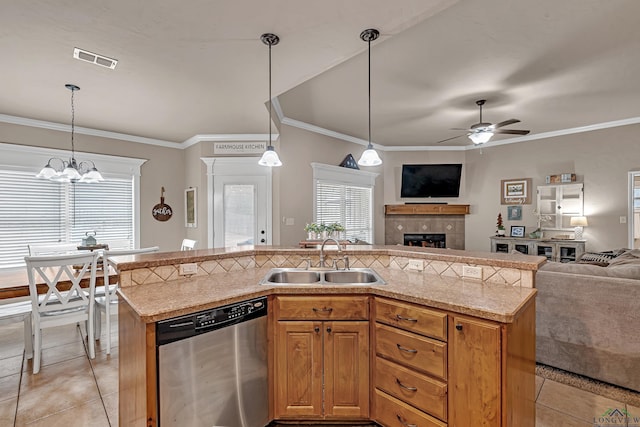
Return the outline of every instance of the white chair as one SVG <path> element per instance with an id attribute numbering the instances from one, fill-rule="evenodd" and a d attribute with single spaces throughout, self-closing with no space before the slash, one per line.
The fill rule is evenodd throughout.
<path id="1" fill-rule="evenodd" d="M 72 255 L 36 256 L 25 256 L 26 261 L 32 307 L 34 337 L 33 374 L 38 373 L 40 369 L 42 345 L 42 329 L 85 321 L 88 338 L 87 343 L 91 360 L 95 357 L 94 325 L 96 266 L 99 254 L 95 252 L 82 252 Z M 37 291 L 37 281 L 43 282 L 47 287 L 47 293 L 39 295 Z M 87 277 L 89 281 L 87 288 L 82 288 L 81 283 Z M 68 290 L 61 289 L 69 286 Z"/>
<path id="2" fill-rule="evenodd" d="M 28 359 L 33 358 L 32 317 L 32 305 L 30 300 L 4 304 L 0 304 L 0 325 L 10 324 L 20 322 L 24 322 L 24 330 L 25 352 Z"/>
<path id="3" fill-rule="evenodd" d="M 145 248 L 128 250 L 105 250 L 102 257 L 104 280 L 104 295 L 95 297 L 96 308 L 95 313 L 95 339 L 99 340 L 101 336 L 101 326 L 102 324 L 101 315 L 103 311 L 105 313 L 106 323 L 107 347 L 106 353 L 110 355 L 111 345 L 111 317 L 118 301 L 116 292 L 119 286 L 119 281 L 117 278 L 118 272 L 112 258 L 116 256 L 134 255 L 148 253 L 159 252 L 159 246 Z M 117 275 L 109 277 L 114 271 Z"/>
<path id="4" fill-rule="evenodd" d="M 187 239 L 183 239 L 181 247 L 181 251 L 192 250 L 195 248 L 197 241 L 195 240 Z"/>
<path id="5" fill-rule="evenodd" d="M 78 252 L 78 244 L 70 243 L 46 243 L 42 244 L 28 244 L 29 255 L 32 256 L 55 255 L 70 254 L 74 254 Z"/>

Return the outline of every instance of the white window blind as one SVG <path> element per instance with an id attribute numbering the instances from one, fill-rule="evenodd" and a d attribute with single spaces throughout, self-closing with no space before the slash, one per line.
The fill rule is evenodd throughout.
<path id="1" fill-rule="evenodd" d="M 24 256 L 28 255 L 27 244 L 60 242 L 80 244 L 87 231 L 95 231 L 98 241 L 111 240 L 129 240 L 133 242 L 134 227 L 133 190 L 132 179 L 110 179 L 104 182 L 92 184 L 79 183 L 75 184 L 66 184 L 37 179 L 32 172 L 0 170 L 0 268 L 24 266 Z"/>
<path id="2" fill-rule="evenodd" d="M 372 206 L 372 189 L 364 187 L 318 180 L 316 184 L 316 203 L 315 222 L 328 224 L 333 223 L 341 223 L 345 228 L 345 237 L 350 240 L 356 239 L 371 243 L 373 239 Z"/>
<path id="3" fill-rule="evenodd" d="M 373 206 L 373 191 L 377 174 L 375 173 L 316 163 L 312 163 L 314 174 L 314 222 L 328 224 L 337 222 L 345 227 L 345 237 L 350 240 L 358 239 L 373 244 L 374 242 Z"/>

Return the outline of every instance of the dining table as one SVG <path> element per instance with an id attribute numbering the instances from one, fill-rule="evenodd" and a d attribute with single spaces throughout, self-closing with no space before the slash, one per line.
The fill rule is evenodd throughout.
<path id="1" fill-rule="evenodd" d="M 25 297 L 30 295 L 28 274 L 26 266 L 20 268 L 0 269 L 0 300 L 12 298 Z M 38 277 L 37 290 L 39 294 L 47 293 L 48 287 L 42 279 Z M 104 286 L 104 275 L 101 268 L 96 273 L 96 286 Z M 58 289 L 62 291 L 69 290 L 72 283 L 68 280 L 63 280 L 58 283 Z M 88 272 L 80 283 L 81 287 L 89 287 L 90 275 Z M 117 273 L 110 268 L 109 272 L 109 276 L 115 276 Z"/>

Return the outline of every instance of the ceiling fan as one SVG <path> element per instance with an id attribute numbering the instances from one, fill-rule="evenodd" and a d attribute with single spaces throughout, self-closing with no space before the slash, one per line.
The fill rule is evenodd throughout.
<path id="1" fill-rule="evenodd" d="M 468 133 L 438 141 L 437 143 L 440 143 L 458 138 L 466 135 L 472 140 L 474 144 L 479 145 L 488 142 L 494 134 L 502 134 L 525 135 L 531 131 L 527 130 L 503 129 L 503 127 L 520 122 L 518 119 L 511 119 L 494 124 L 488 123 L 482 121 L 482 108 L 486 101 L 487 100 L 477 100 L 475 104 L 479 106 L 479 122 L 466 129 L 458 128 L 454 128 L 451 130 L 463 130 Z"/>

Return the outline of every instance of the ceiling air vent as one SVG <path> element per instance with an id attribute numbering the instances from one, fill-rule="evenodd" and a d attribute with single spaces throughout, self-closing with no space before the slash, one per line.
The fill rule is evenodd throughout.
<path id="1" fill-rule="evenodd" d="M 109 58 L 105 56 L 100 55 L 78 48 L 74 48 L 74 58 L 80 60 L 92 63 L 106 68 L 115 69 L 118 61 L 115 59 Z"/>

